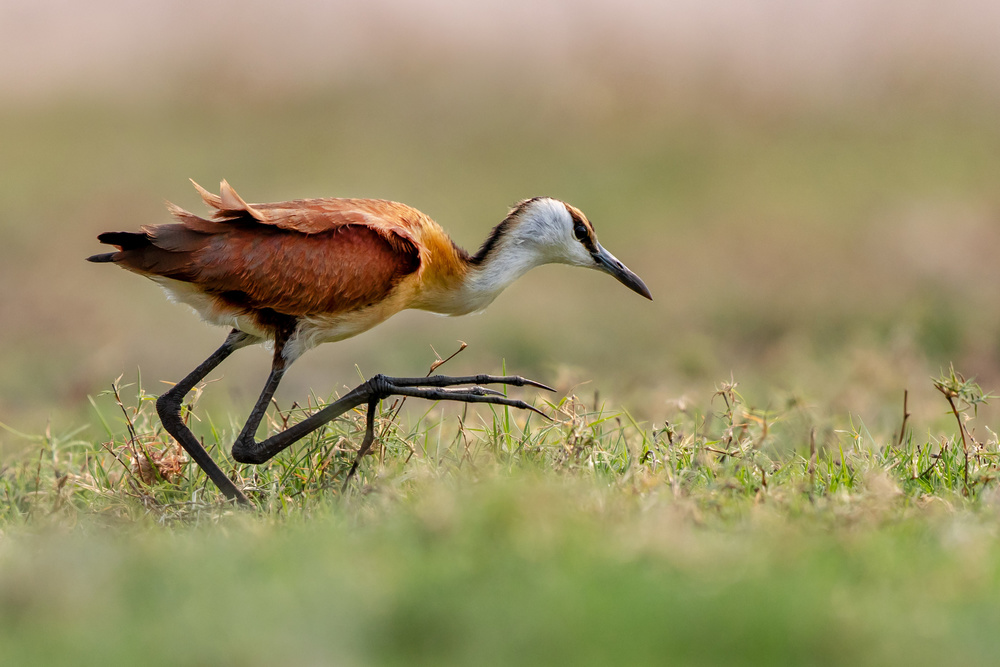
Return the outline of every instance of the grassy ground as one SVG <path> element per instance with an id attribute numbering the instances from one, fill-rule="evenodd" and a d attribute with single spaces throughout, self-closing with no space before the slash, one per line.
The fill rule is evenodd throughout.
<path id="1" fill-rule="evenodd" d="M 48 434 L 2 468 L 4 536 L 0 540 L 0 633 L 6 658 L 17 664 L 197 663 L 202 664 L 549 664 L 566 661 L 583 664 L 887 664 L 991 663 L 995 650 L 996 595 L 1000 592 L 1000 537 L 996 529 L 1000 447 L 994 434 L 977 423 L 974 409 L 986 398 L 977 385 L 949 372 L 935 381 L 942 407 L 952 412 L 951 427 L 924 437 L 913 433 L 900 405 L 900 432 L 875 435 L 856 422 L 826 433 L 814 426 L 803 433 L 799 405 L 765 412 L 748 407 L 735 384 L 723 383 L 707 403 L 675 413 L 666 424 L 637 424 L 629 415 L 571 397 L 547 406 L 552 423 L 498 409 L 474 412 L 443 405 L 399 421 L 390 403 L 378 421 L 382 444 L 343 493 L 340 488 L 365 420 L 360 412 L 330 426 L 261 468 L 224 464 L 251 494 L 258 508 L 246 512 L 224 503 L 198 470 L 180 464 L 156 422 L 150 397 L 133 384 L 96 399 L 117 406 L 129 428 L 123 437 L 110 428 L 101 446 L 72 434 Z M 188 416 L 219 459 L 232 435 L 196 407 Z M 302 410 L 273 411 L 268 428 L 280 428 Z"/>
<path id="2" fill-rule="evenodd" d="M 992 663 L 999 582 L 996 406 L 948 365 L 991 390 L 1000 386 L 997 193 L 1000 146 L 994 103 L 970 97 L 890 99 L 836 108 L 742 108 L 724 99 L 687 105 L 630 91 L 490 90 L 415 80 L 388 90 L 358 85 L 269 104 L 235 90 L 146 102 L 58 101 L 39 108 L 0 108 L 0 304 L 0 646 L 10 663 L 397 664 L 663 664 L 781 664 Z M 224 176 L 250 201 L 324 195 L 383 196 L 409 202 L 435 216 L 467 247 L 474 247 L 514 200 L 543 192 L 565 198 L 589 213 L 604 244 L 646 280 L 656 299 L 651 305 L 596 274 L 549 266 L 530 274 L 479 317 L 447 319 L 408 312 L 360 338 L 324 347 L 292 368 L 266 427 L 272 430 L 337 392 L 376 372 L 415 376 L 463 339 L 471 346 L 444 369 L 455 374 L 509 370 L 556 385 L 554 397 L 522 391 L 556 421 L 408 401 L 396 419 L 387 404 L 379 421 L 383 444 L 344 492 L 340 490 L 364 421 L 357 412 L 260 468 L 233 466 L 225 451 L 266 374 L 268 355 L 256 349 L 232 357 L 201 393 L 189 420 L 215 454 L 250 491 L 258 508 L 248 513 L 222 503 L 201 474 L 176 457 L 153 415 L 150 398 L 188 371 L 222 340 L 143 280 L 81 259 L 97 250 L 96 232 L 164 221 L 161 198 L 197 209 L 186 176 L 211 184 Z"/>

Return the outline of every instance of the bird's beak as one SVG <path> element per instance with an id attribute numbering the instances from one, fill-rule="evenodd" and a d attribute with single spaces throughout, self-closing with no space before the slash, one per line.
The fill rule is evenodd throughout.
<path id="1" fill-rule="evenodd" d="M 599 244 L 597 246 L 598 252 L 593 255 L 596 264 L 594 268 L 601 270 L 611 275 L 628 288 L 652 301 L 651 293 L 642 280 L 609 252 Z"/>

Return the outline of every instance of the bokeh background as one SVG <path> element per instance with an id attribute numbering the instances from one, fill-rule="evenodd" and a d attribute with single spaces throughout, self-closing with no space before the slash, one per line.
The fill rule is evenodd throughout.
<path id="1" fill-rule="evenodd" d="M 362 337 L 314 350 L 292 369 L 277 397 L 286 404 L 314 390 L 321 396 L 355 383 L 361 373 L 423 374 L 436 350 L 446 356 L 464 339 L 471 347 L 443 370 L 455 373 L 509 369 L 623 406 L 642 418 L 660 421 L 685 400 L 707 401 L 718 382 L 735 378 L 751 404 L 799 403 L 875 425 L 898 424 L 904 388 L 915 413 L 939 415 L 944 407 L 927 379 L 951 363 L 989 388 L 1000 387 L 1000 122 L 1000 5 L 991 0 L 693 1 L 369 0 L 365 2 L 128 0 L 3 0 L 0 11 L 0 421 L 29 434 L 91 422 L 89 399 L 121 374 L 155 392 L 199 363 L 224 337 L 139 277 L 82 260 L 99 249 L 96 233 L 167 221 L 163 199 L 200 211 L 189 177 L 209 187 L 226 177 L 249 202 L 320 196 L 369 196 L 405 201 L 434 217 L 471 251 L 516 200 L 543 193 L 573 202 L 592 218 L 604 244 L 646 280 L 656 299 L 650 304 L 598 273 L 545 266 L 522 279 L 481 315 L 455 319 L 408 311 Z M 204 399 L 242 414 L 255 398 L 268 368 L 268 353 L 259 349 L 232 357 Z M 0 430 L 0 444 L 17 439 Z"/>

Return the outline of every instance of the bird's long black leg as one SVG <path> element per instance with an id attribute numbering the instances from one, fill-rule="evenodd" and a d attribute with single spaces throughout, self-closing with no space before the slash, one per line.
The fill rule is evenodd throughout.
<path id="1" fill-rule="evenodd" d="M 294 324 L 276 330 L 274 345 L 274 353 L 271 371 L 258 399 L 251 411 L 240 433 L 232 447 L 232 454 L 235 460 L 245 463 L 259 463 L 252 455 L 257 445 L 255 435 L 277 388 L 287 368 L 288 363 L 283 354 L 286 345 L 294 329 Z"/>
<path id="2" fill-rule="evenodd" d="M 228 498 L 244 503 L 249 503 L 247 497 L 243 494 L 214 461 L 183 421 L 181 415 L 183 400 L 193 387 L 232 353 L 239 348 L 255 343 L 258 339 L 235 329 L 230 332 L 223 344 L 199 366 L 157 399 L 156 404 L 157 412 L 166 431 L 178 441 L 188 454 L 206 473 L 215 484 Z"/>
<path id="3" fill-rule="evenodd" d="M 234 447 L 233 455 L 236 460 L 243 463 L 261 464 L 267 461 L 303 437 L 350 410 L 368 401 L 374 394 L 369 388 L 368 383 L 364 383 L 340 399 L 290 427 L 260 442 L 255 441 L 252 436 L 241 440 L 239 448 Z"/>
<path id="4" fill-rule="evenodd" d="M 515 386 L 532 386 L 551 389 L 543 384 L 517 376 L 500 376 L 482 375 L 458 377 L 436 376 L 417 378 L 398 378 L 376 375 L 341 398 L 298 423 L 260 442 L 253 441 L 252 430 L 245 439 L 241 439 L 239 448 L 234 447 L 233 456 L 237 461 L 257 464 L 265 462 L 303 437 L 357 406 L 367 403 L 369 407 L 366 434 L 351 473 L 355 471 L 358 461 L 374 441 L 374 414 L 378 401 L 393 395 L 409 396 L 434 400 L 445 400 L 472 403 L 488 403 L 530 410 L 547 417 L 544 413 L 523 401 L 509 398 L 493 390 L 478 386 L 484 384 L 503 384 Z M 266 401 L 257 405 L 266 409 Z"/>
<path id="5" fill-rule="evenodd" d="M 361 460 L 371 447 L 374 441 L 375 436 L 374 431 L 375 417 L 380 399 L 373 397 L 368 401 L 366 421 L 366 430 L 364 438 L 358 449 L 355 459 L 346 477 L 342 486 L 342 491 L 346 489 L 348 484 L 353 476 L 356 472 Z"/>
<path id="6" fill-rule="evenodd" d="M 342 398 L 287 429 L 257 443 L 254 436 L 288 364 L 282 352 L 294 329 L 294 325 L 278 329 L 275 336 L 275 349 L 271 372 L 264 387 L 232 449 L 234 459 L 242 463 L 264 463 L 306 435 L 361 404 L 368 403 L 366 432 L 344 486 L 356 471 L 360 461 L 374 442 L 374 421 L 379 401 L 391 395 L 411 396 L 424 399 L 497 404 L 543 413 L 525 402 L 508 398 L 496 391 L 479 386 L 485 384 L 502 384 L 516 386 L 533 386 L 550 390 L 546 385 L 517 376 L 501 376 L 481 375 L 456 377 L 438 376 L 415 378 L 395 378 L 377 375 L 357 387 Z M 234 329 L 221 347 L 187 376 L 157 399 L 157 410 L 165 429 L 179 442 L 193 459 L 228 498 L 249 504 L 248 498 L 225 474 L 208 454 L 181 419 L 182 399 L 193 387 L 235 350 L 260 341 L 254 337 Z"/>

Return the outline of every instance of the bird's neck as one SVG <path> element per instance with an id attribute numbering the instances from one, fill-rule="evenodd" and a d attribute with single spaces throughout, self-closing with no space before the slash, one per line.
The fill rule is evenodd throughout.
<path id="1" fill-rule="evenodd" d="M 552 260 L 539 254 L 532 244 L 519 243 L 516 238 L 501 235 L 489 248 L 484 247 L 474 258 L 456 249 L 456 256 L 428 268 L 443 279 L 427 281 L 428 289 L 424 290 L 419 308 L 450 315 L 461 315 L 483 310 L 505 289 L 529 270 Z M 443 259 L 440 253 L 436 259 Z"/>
<path id="2" fill-rule="evenodd" d="M 459 292 L 467 307 L 466 313 L 481 310 L 487 306 L 505 289 L 531 269 L 546 262 L 525 248 L 515 247 L 502 249 L 492 254 L 479 264 L 471 264 Z"/>

